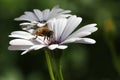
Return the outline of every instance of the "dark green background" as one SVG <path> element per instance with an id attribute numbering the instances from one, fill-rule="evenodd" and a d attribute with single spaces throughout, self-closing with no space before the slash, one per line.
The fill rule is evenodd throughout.
<path id="1" fill-rule="evenodd" d="M 68 9 L 72 11 L 72 14 L 76 14 L 78 16 L 82 17 L 83 19 L 82 23 L 79 26 L 79 28 L 87 24 L 93 23 L 97 23 L 98 31 L 89 36 L 97 41 L 97 43 L 93 45 L 79 44 L 70 44 L 68 49 L 65 50 L 62 59 L 62 66 L 63 70 L 64 80 L 120 80 L 120 46 L 119 48 L 120 42 L 120 0 L 0 0 L 0 80 L 50 80 L 45 58 L 44 59 L 44 54 L 43 50 L 36 51 L 32 51 L 26 54 L 21 56 L 19 51 L 10 51 L 7 49 L 9 45 L 9 41 L 13 38 L 8 38 L 8 36 L 12 31 L 21 30 L 19 26 L 19 22 L 14 21 L 14 18 L 18 17 L 24 13 L 24 11 L 31 11 L 34 9 L 38 9 L 43 10 L 47 8 L 51 8 L 56 5 L 58 5 L 62 8 L 64 9 Z"/>

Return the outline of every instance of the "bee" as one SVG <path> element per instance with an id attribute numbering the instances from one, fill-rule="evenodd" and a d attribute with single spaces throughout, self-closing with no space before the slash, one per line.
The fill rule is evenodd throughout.
<path id="1" fill-rule="evenodd" d="M 35 33 L 36 37 L 35 39 L 39 36 L 40 36 L 44 37 L 44 41 L 46 38 L 48 40 L 52 38 L 53 36 L 53 31 L 50 30 L 47 25 L 46 26 L 40 27 L 36 29 L 34 35 Z"/>

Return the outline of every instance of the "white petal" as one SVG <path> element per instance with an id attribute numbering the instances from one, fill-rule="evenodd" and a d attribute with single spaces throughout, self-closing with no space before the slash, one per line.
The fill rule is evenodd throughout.
<path id="1" fill-rule="evenodd" d="M 8 50 L 25 50 L 30 48 L 32 46 L 27 45 L 19 46 L 14 45 L 16 46 L 10 46 L 9 45 Z"/>
<path id="2" fill-rule="evenodd" d="M 56 18 L 54 18 L 52 19 L 47 21 L 47 24 L 50 30 L 54 31 L 54 25 L 56 21 Z"/>
<path id="3" fill-rule="evenodd" d="M 42 48 L 46 46 L 44 45 L 35 45 L 31 47 L 30 48 L 25 50 L 25 51 L 21 53 L 21 55 L 25 54 L 30 51 L 33 50 L 37 50 Z"/>
<path id="4" fill-rule="evenodd" d="M 87 32 L 81 31 L 83 32 L 74 33 L 70 35 L 67 39 L 69 38 L 76 37 L 80 37 L 78 38 L 83 37 L 90 35 L 92 33 L 90 32 L 89 32 L 85 31 Z"/>
<path id="5" fill-rule="evenodd" d="M 22 26 L 22 28 L 24 28 L 29 29 L 36 25 L 35 23 L 31 22 L 32 23 L 28 22 L 24 22 L 19 25 Z"/>
<path id="6" fill-rule="evenodd" d="M 70 10 L 66 10 L 62 12 L 61 13 L 61 14 L 70 13 L 72 11 Z"/>
<path id="7" fill-rule="evenodd" d="M 43 18 L 44 20 L 48 20 L 49 15 L 50 11 L 49 9 L 45 9 L 43 12 Z"/>
<path id="8" fill-rule="evenodd" d="M 56 6 L 54 7 L 53 7 L 49 15 L 48 20 L 50 19 L 59 17 L 60 19 L 60 15 L 62 18 L 65 17 L 63 18 L 67 17 L 69 16 L 61 16 L 62 15 L 68 15 L 66 14 L 72 12 L 69 10 L 64 10 L 60 8 L 58 7 L 60 6 Z"/>
<path id="9" fill-rule="evenodd" d="M 35 26 L 22 26 L 22 30 L 28 30 L 33 28 Z"/>
<path id="10" fill-rule="evenodd" d="M 9 35 L 9 37 L 17 38 L 26 39 L 31 39 L 33 38 L 29 38 L 24 36 L 13 34 L 15 35 Z"/>
<path id="11" fill-rule="evenodd" d="M 71 38 L 64 40 L 66 41 L 61 42 L 60 44 L 72 43 L 77 41 L 81 39 L 79 38 L 77 38 L 73 37 L 75 38 Z"/>
<path id="12" fill-rule="evenodd" d="M 32 24 L 28 22 L 24 22 L 20 24 L 20 26 L 25 25 L 30 25 Z"/>
<path id="13" fill-rule="evenodd" d="M 59 9 L 59 6 L 55 6 L 55 8 L 54 6 L 50 12 L 48 19 L 54 18 L 57 14 L 56 14 Z"/>
<path id="14" fill-rule="evenodd" d="M 24 12 L 26 15 L 30 17 L 36 21 L 40 21 L 38 19 L 33 12 Z"/>
<path id="15" fill-rule="evenodd" d="M 38 50 L 44 47 L 46 47 L 46 45 L 45 45 L 39 44 L 41 45 L 36 45 L 36 48 L 35 46 L 34 50 Z"/>
<path id="16" fill-rule="evenodd" d="M 84 37 L 90 35 L 91 33 L 96 31 L 97 29 L 97 27 L 94 27 L 98 24 L 91 24 L 87 25 L 79 29 L 70 35 L 68 38 L 77 37 Z"/>
<path id="17" fill-rule="evenodd" d="M 56 21 L 54 21 L 53 26 L 53 30 L 52 30 L 54 33 L 54 37 L 56 41 L 59 41 L 60 38 L 62 33 L 63 33 L 65 27 L 67 23 L 67 19 L 63 18 L 64 19 L 60 18 L 62 19 L 56 19 Z M 52 24 L 52 23 L 53 22 L 49 23 Z"/>
<path id="18" fill-rule="evenodd" d="M 33 50 L 37 50 L 42 48 L 46 46 L 44 45 L 36 45 L 32 46 L 24 45 L 26 46 L 22 45 L 24 46 L 19 45 L 21 46 L 9 46 L 8 49 L 11 50 L 26 50 L 20 54 L 22 55 L 25 54 L 30 51 Z"/>
<path id="19" fill-rule="evenodd" d="M 52 50 L 56 49 L 58 46 L 58 44 L 53 44 L 47 47 L 51 50 Z"/>
<path id="20" fill-rule="evenodd" d="M 20 54 L 23 55 L 32 50 L 37 46 L 33 46 L 31 47 L 30 48 L 25 50 L 25 51 Z"/>
<path id="21" fill-rule="evenodd" d="M 10 41 L 9 44 L 12 45 L 30 45 L 28 46 L 32 45 L 36 44 L 31 41 L 22 39 L 14 39 Z"/>
<path id="22" fill-rule="evenodd" d="M 65 28 L 61 38 L 61 41 L 65 40 L 65 38 L 67 38 L 75 29 L 80 23 L 82 20 L 82 18 L 74 16 L 71 16 L 68 20 L 68 22 Z"/>
<path id="23" fill-rule="evenodd" d="M 68 13 L 72 12 L 69 10 L 61 10 L 63 11 L 58 11 L 60 12 L 56 13 L 57 15 L 54 17 L 57 18 L 64 18 L 72 16 L 72 15 Z"/>
<path id="24" fill-rule="evenodd" d="M 23 31 L 14 31 L 11 33 L 12 34 L 8 36 L 10 37 L 21 38 L 26 39 L 30 39 L 34 37 L 34 36 L 27 32 Z"/>
<path id="25" fill-rule="evenodd" d="M 69 46 L 64 45 L 60 45 L 56 48 L 61 49 L 65 49 Z"/>
<path id="26" fill-rule="evenodd" d="M 37 17 L 38 17 L 39 21 L 43 21 L 43 15 L 41 11 L 37 9 L 34 9 L 34 12 Z"/>
<path id="27" fill-rule="evenodd" d="M 97 42 L 93 39 L 87 38 L 81 38 L 81 40 L 76 41 L 76 43 L 80 43 L 89 44 L 95 44 Z"/>
<path id="28" fill-rule="evenodd" d="M 25 31 L 28 31 L 29 33 L 34 34 L 35 30 L 33 29 L 29 29 Z M 31 37 L 33 36 L 34 37 L 33 35 Z"/>
<path id="29" fill-rule="evenodd" d="M 46 23 L 38 23 L 37 25 L 38 27 L 42 27 L 46 25 Z"/>
<path id="30" fill-rule="evenodd" d="M 16 34 L 20 35 L 18 34 L 23 35 L 27 35 L 25 36 L 30 35 L 32 35 L 30 33 L 23 31 L 14 31 L 11 33 L 11 35 Z"/>
<path id="31" fill-rule="evenodd" d="M 14 19 L 14 20 L 19 21 L 23 21 L 21 20 L 28 21 L 32 21 L 30 22 L 35 21 L 35 20 L 30 17 L 26 15 L 23 15 L 19 17 Z"/>
<path id="32" fill-rule="evenodd" d="M 93 33 L 93 32 L 97 31 L 98 28 L 94 26 L 98 25 L 96 24 L 89 24 L 85 26 L 84 26 L 76 31 L 76 32 L 85 31 Z"/>

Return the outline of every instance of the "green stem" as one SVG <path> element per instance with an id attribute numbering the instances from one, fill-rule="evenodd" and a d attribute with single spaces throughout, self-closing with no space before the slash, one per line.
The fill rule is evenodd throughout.
<path id="1" fill-rule="evenodd" d="M 54 64 L 55 74 L 56 72 L 55 76 L 56 75 L 57 80 L 63 80 L 63 78 L 61 66 L 60 61 L 61 57 L 61 53 L 59 56 L 59 53 L 54 53 L 52 57 Z M 56 56 L 56 54 L 57 54 L 57 55 Z"/>
<path id="2" fill-rule="evenodd" d="M 62 69 L 60 64 L 59 74 L 60 73 L 61 80 L 63 80 Z"/>
<path id="3" fill-rule="evenodd" d="M 50 57 L 49 53 L 45 50 L 45 55 L 48 67 L 49 72 L 51 79 L 51 80 L 55 80 L 54 75 L 52 68 L 51 61 L 50 62 Z"/>

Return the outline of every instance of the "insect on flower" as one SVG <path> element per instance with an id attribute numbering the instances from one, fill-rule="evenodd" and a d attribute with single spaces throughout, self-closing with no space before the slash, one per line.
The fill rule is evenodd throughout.
<path id="1" fill-rule="evenodd" d="M 32 50 L 37 50 L 41 49 L 45 47 L 51 50 L 60 49 L 65 49 L 69 46 L 66 44 L 73 43 L 79 43 L 90 44 L 94 44 L 97 42 L 93 39 L 85 37 L 89 35 L 90 35 L 94 32 L 98 30 L 99 29 L 95 26 L 98 24 L 95 23 L 86 25 L 76 30 L 75 30 L 80 23 L 81 23 L 82 19 L 81 17 L 76 17 L 78 16 L 74 15 L 68 18 L 62 18 L 56 19 L 56 18 L 49 22 L 43 27 L 39 27 L 35 28 L 33 33 L 26 31 L 14 31 L 8 36 L 11 37 L 16 38 L 18 39 L 14 39 L 9 42 L 10 46 L 7 48 L 10 50 L 23 50 L 22 55 L 27 53 L 28 52 Z M 37 37 L 36 39 L 32 40 L 30 40 L 34 38 Z"/>
<path id="2" fill-rule="evenodd" d="M 45 39 L 50 40 L 53 36 L 53 31 L 50 30 L 46 24 L 45 26 L 37 28 L 35 31 L 35 33 L 34 33 L 36 37 L 35 36 L 35 40 L 38 36 L 40 36 L 44 37 L 44 41 Z"/>

